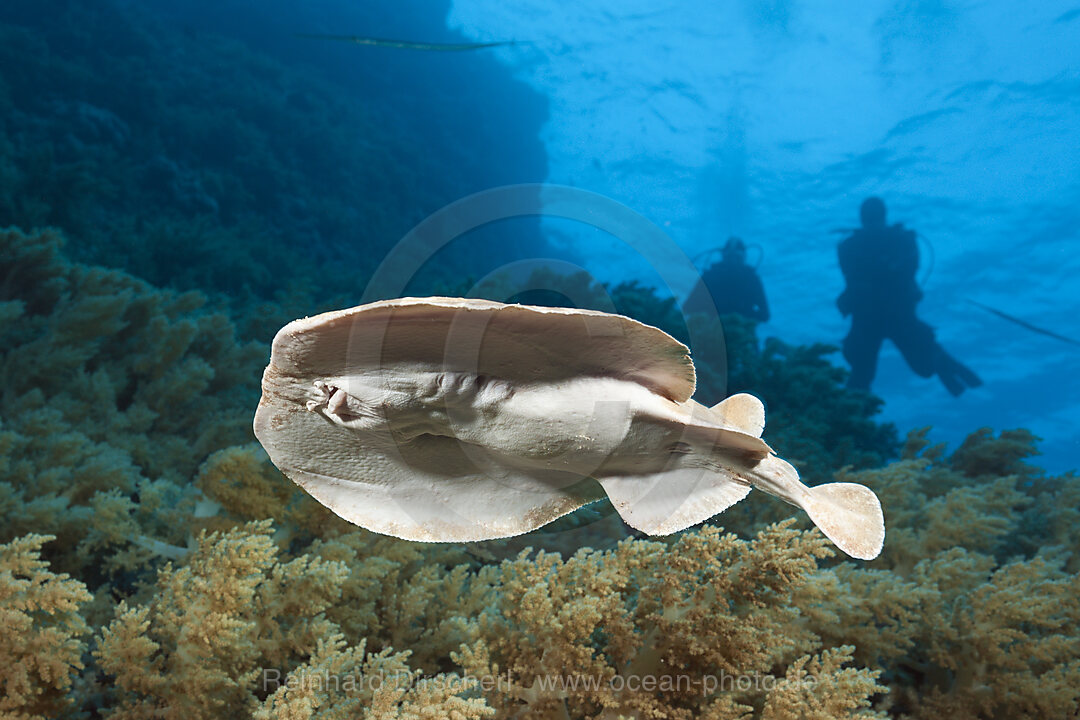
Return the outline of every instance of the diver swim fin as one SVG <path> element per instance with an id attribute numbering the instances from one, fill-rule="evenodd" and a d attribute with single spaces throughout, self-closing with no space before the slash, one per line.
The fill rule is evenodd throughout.
<path id="1" fill-rule="evenodd" d="M 945 387 L 953 397 L 959 396 L 967 389 L 981 386 L 984 382 L 973 371 L 942 350 L 940 354 L 938 376 Z"/>

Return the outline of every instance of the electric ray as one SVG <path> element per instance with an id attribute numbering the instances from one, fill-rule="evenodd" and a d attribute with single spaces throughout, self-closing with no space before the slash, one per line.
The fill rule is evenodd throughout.
<path id="1" fill-rule="evenodd" d="M 692 400 L 696 374 L 687 347 L 662 331 L 623 316 L 587 310 L 510 305 L 484 300 L 432 297 L 383 301 L 293 321 L 276 333 L 254 422 L 255 433 L 278 468 L 338 515 L 369 530 L 415 541 L 477 541 L 526 533 L 606 495 L 627 524 L 651 535 L 667 535 L 708 519 L 744 498 L 753 486 L 801 508 L 840 549 L 854 557 L 870 560 L 879 554 L 885 535 L 880 501 L 870 489 L 853 483 L 832 483 L 810 488 L 761 438 L 765 409 L 755 397 L 740 393 L 709 409 Z"/>

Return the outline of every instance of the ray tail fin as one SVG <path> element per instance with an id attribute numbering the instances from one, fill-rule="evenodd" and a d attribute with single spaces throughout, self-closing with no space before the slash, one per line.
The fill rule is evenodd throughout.
<path id="1" fill-rule="evenodd" d="M 852 483 L 830 483 L 810 488 L 802 506 L 816 526 L 839 548 L 851 557 L 866 560 L 875 559 L 882 550 L 885 532 L 883 515 L 879 499 L 873 491 L 863 485 Z"/>
<path id="2" fill-rule="evenodd" d="M 832 483 L 809 487 L 802 483 L 796 469 L 790 464 L 775 455 L 770 455 L 752 468 L 750 474 L 755 487 L 802 508 L 818 528 L 843 552 L 855 558 L 869 560 L 880 554 L 884 540 L 884 520 L 880 503 L 873 491 L 866 487 L 855 483 Z"/>

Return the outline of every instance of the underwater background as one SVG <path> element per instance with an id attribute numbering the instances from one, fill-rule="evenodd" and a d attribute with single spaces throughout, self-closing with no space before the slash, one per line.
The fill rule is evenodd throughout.
<path id="1" fill-rule="evenodd" d="M 1080 5 L 918 0 L 887 2 L 578 3 L 409 0 L 395 3 L 7 0 L 0 5 L 0 686 L 0 717 L 233 718 L 237 717 L 1076 718 L 1080 712 L 1080 382 L 1077 378 L 1080 158 Z M 468 545 L 411 543 L 371 533 L 339 520 L 276 470 L 250 430 L 273 334 L 291 319 L 400 294 L 473 296 L 620 311 L 692 344 L 703 402 L 746 390 L 768 406 L 766 440 L 812 484 L 838 479 L 868 484 L 883 500 L 886 550 L 869 563 L 846 560 L 794 510 L 759 493 L 690 532 L 646 540 L 601 501 L 528 536 Z M 933 378 L 919 378 L 887 342 L 871 394 L 848 388 L 837 250 L 870 195 L 920 236 L 920 316 L 984 384 L 954 398 Z M 679 306 L 730 236 L 744 238 L 772 306 L 769 322 L 685 315 Z"/>

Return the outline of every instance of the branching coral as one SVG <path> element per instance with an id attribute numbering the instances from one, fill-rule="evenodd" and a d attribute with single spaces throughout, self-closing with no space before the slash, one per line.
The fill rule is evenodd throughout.
<path id="1" fill-rule="evenodd" d="M 904 688 L 904 704 L 915 709 L 918 717 L 1058 717 L 1068 708 L 1077 709 L 1080 698 L 1080 639 L 1074 633 L 1080 618 L 1080 577 L 1063 573 L 1059 565 L 1039 559 L 1011 562 L 995 569 L 989 557 L 955 549 L 919 563 L 915 570 L 916 584 L 929 591 L 921 607 L 916 649 L 896 663 L 922 681 Z"/>
<path id="2" fill-rule="evenodd" d="M 239 344 L 224 315 L 204 311 L 202 296 L 161 291 L 123 273 L 69 263 L 60 256 L 61 236 L 49 231 L 29 235 L 13 230 L 0 231 L 0 300 L 10 313 L 18 310 L 18 322 L 0 327 L 0 374 L 2 378 L 0 448 L 0 511 L 4 512 L 0 540 L 32 531 L 47 531 L 61 538 L 49 554 L 58 568 L 72 573 L 79 567 L 95 567 L 94 585 L 153 560 L 152 553 L 131 542 L 141 534 L 184 546 L 195 499 L 189 480 L 207 454 L 250 438 L 246 409 L 256 397 L 248 369 L 259 363 L 263 351 L 257 344 Z"/>
<path id="3" fill-rule="evenodd" d="M 119 605 L 115 619 L 103 630 L 96 654 L 102 670 L 115 679 L 114 718 L 201 718 L 234 717 L 254 710 L 263 672 L 272 669 L 280 676 L 311 656 L 323 638 L 330 637 L 337 628 L 322 615 L 338 598 L 346 570 L 342 564 L 305 557 L 279 563 L 269 521 L 203 537 L 188 563 L 182 568 L 164 567 L 159 573 L 153 598 L 146 605 Z"/>
<path id="4" fill-rule="evenodd" d="M 853 642 L 857 647 L 855 661 L 886 666 L 890 713 L 914 718 L 1063 717 L 1080 709 L 1080 638 L 1075 631 L 1080 614 L 1080 580 L 1064 568 L 1075 560 L 1074 528 L 1055 519 L 1075 514 L 1074 506 L 1052 507 L 1052 503 L 1078 492 L 1074 477 L 1030 479 L 1038 471 L 1019 462 L 1034 453 L 1030 434 L 1004 431 L 998 438 L 988 431 L 978 431 L 951 458 L 932 447 L 920 458 L 924 432 L 909 437 L 907 459 L 881 470 L 841 475 L 880 488 L 883 504 L 891 509 L 890 536 L 882 557 L 869 568 L 840 565 L 819 578 L 833 594 L 833 622 L 822 616 L 811 623 L 829 642 Z M 1040 547 L 1035 547 L 1030 534 L 1039 524 Z M 1024 557 L 1018 552 L 1027 546 L 1039 553 Z"/>
<path id="5" fill-rule="evenodd" d="M 195 481 L 205 500 L 196 510 L 193 525 L 202 529 L 226 529 L 250 520 L 273 519 L 278 525 L 279 539 L 286 544 L 291 540 L 310 540 L 314 537 L 332 535 L 336 532 L 348 532 L 354 527 L 342 520 L 285 478 L 270 462 L 264 450 L 255 443 L 230 447 L 213 453 L 200 467 Z"/>
<path id="6" fill-rule="evenodd" d="M 1023 429 L 1002 431 L 996 438 L 990 428 L 982 428 L 969 435 L 950 457 L 950 467 L 968 477 L 1015 475 L 1030 476 L 1036 474 L 1036 468 L 1023 462 L 1039 453 L 1034 443 L 1038 440 L 1032 433 Z"/>
<path id="7" fill-rule="evenodd" d="M 844 666 L 851 661 L 853 647 L 845 646 L 813 656 L 804 656 L 795 661 L 788 670 L 782 684 L 768 694 L 761 716 L 762 720 L 825 720 L 830 718 L 883 717 L 880 713 L 870 712 L 866 696 L 886 691 L 885 687 L 877 684 L 868 673 Z M 813 682 L 806 681 L 813 677 Z"/>
<path id="8" fill-rule="evenodd" d="M 354 644 L 366 639 L 369 647 L 379 651 L 401 648 L 412 650 L 412 661 L 425 668 L 444 671 L 454 669 L 449 654 L 478 635 L 470 619 L 486 611 L 492 601 L 490 585 L 478 581 L 470 571 L 470 557 L 460 546 L 413 543 L 373 534 L 363 530 L 354 530 L 333 538 L 313 543 L 309 551 L 322 559 L 344 562 L 350 571 L 342 587 L 342 601 L 327 613 L 341 628 L 347 639 Z"/>
<path id="9" fill-rule="evenodd" d="M 816 568 L 816 559 L 830 554 L 822 537 L 774 525 L 749 543 L 709 526 L 671 542 L 626 541 L 610 552 L 583 551 L 565 561 L 554 555 L 521 556 L 485 579 L 494 584 L 494 611 L 478 617 L 481 639 L 455 655 L 471 675 L 499 679 L 501 686 L 485 695 L 505 718 L 524 711 L 531 717 L 594 717 L 737 718 L 769 708 L 765 716 L 783 718 L 794 690 L 789 685 L 820 643 L 812 632 L 798 630 L 799 607 L 792 604 L 793 595 Z M 837 679 L 819 683 L 821 707 L 848 710 L 819 717 L 857 717 L 878 688 L 870 671 L 852 671 L 846 690 L 828 689 Z M 832 676 L 844 662 L 839 659 L 824 670 Z"/>
<path id="10" fill-rule="evenodd" d="M 257 720 L 330 720 L 334 718 L 362 718 L 366 720 L 413 720 L 442 717 L 458 720 L 480 720 L 495 714 L 482 699 L 461 697 L 475 687 L 477 681 L 446 673 L 428 677 L 410 667 L 407 653 L 394 653 L 388 650 L 375 654 L 367 653 L 364 642 L 349 648 L 341 635 L 335 635 L 320 643 L 311 660 L 287 675 L 274 692 L 252 716 Z"/>
<path id="11" fill-rule="evenodd" d="M 83 584 L 66 576 L 52 574 L 40 556 L 42 544 L 55 538 L 39 535 L 28 535 L 0 546 L 0 637 L 0 717 L 30 720 L 56 717 L 70 707 L 71 699 L 68 695 L 78 671 L 83 668 L 82 657 L 87 644 L 80 638 L 90 631 L 78 607 L 92 598 Z"/>
<path id="12" fill-rule="evenodd" d="M 204 537 L 183 568 L 161 570 L 152 600 L 142 605 L 121 604 L 113 621 L 102 633 L 96 657 L 117 688 L 112 699 L 115 717 L 227 717 L 254 711 L 258 717 L 341 717 L 365 707 L 373 719 L 444 713 L 466 717 L 510 717 L 527 710 L 530 717 L 745 717 L 785 717 L 796 701 L 820 706 L 819 718 L 864 717 L 869 698 L 881 690 L 870 671 L 846 669 L 850 648 L 813 657 L 822 648 L 810 629 L 793 632 L 799 612 L 792 595 L 814 572 L 817 558 L 829 553 L 821 537 L 774 526 L 749 543 L 710 527 L 670 544 L 630 540 L 609 552 L 583 551 L 567 561 L 544 553 L 477 569 L 420 562 L 424 546 L 384 538 L 378 553 L 358 561 L 355 541 L 371 538 L 360 532 L 315 548 L 322 555 L 342 554 L 344 562 L 307 555 L 280 561 L 268 523 L 256 523 Z M 365 637 L 381 639 L 382 651 L 369 654 Z M 348 641 L 335 617 L 362 639 Z M 342 615 L 367 593 L 367 606 Z M 409 647 L 409 654 L 395 652 L 390 641 Z M 437 670 L 429 677 L 409 665 Z"/>

